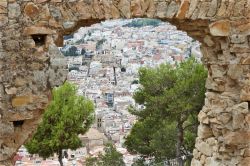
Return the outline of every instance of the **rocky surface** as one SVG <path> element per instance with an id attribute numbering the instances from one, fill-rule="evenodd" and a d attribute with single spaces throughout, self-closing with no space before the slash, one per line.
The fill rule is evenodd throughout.
<path id="1" fill-rule="evenodd" d="M 203 63 L 207 66 L 209 73 L 206 85 L 207 89 L 205 105 L 199 115 L 200 125 L 194 153 L 193 166 L 208 165 L 212 166 L 227 165 L 249 165 L 250 159 L 250 57 L 250 0 L 244 0 L 117 0 L 0 0 L 0 115 L 0 162 L 8 166 L 16 151 L 34 131 L 44 109 L 49 101 L 52 87 L 62 84 L 66 77 L 65 64 L 55 45 L 60 46 L 63 42 L 63 35 L 72 33 L 81 26 L 87 26 L 107 19 L 141 17 L 157 18 L 171 23 L 181 30 L 185 31 L 192 37 L 202 42 Z"/>

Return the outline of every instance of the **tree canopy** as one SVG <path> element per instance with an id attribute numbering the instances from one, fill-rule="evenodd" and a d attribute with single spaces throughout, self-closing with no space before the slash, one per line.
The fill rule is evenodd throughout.
<path id="1" fill-rule="evenodd" d="M 144 108 L 139 110 L 134 107 L 130 107 L 129 110 L 132 114 L 137 116 L 138 120 L 132 128 L 131 133 L 126 137 L 125 145 L 130 152 L 139 154 L 145 158 L 151 157 L 157 162 L 172 158 L 176 158 L 180 159 L 182 155 L 187 155 L 193 150 L 198 123 L 197 119 L 197 115 L 204 103 L 205 93 L 205 81 L 207 76 L 207 72 L 204 68 L 203 65 L 198 63 L 194 58 L 190 58 L 190 59 L 173 67 L 168 64 L 163 64 L 156 68 L 141 68 L 139 71 L 139 82 L 141 86 L 135 93 L 133 96 L 137 104 L 144 105 Z M 183 166 L 182 160 L 178 163 Z"/>
<path id="2" fill-rule="evenodd" d="M 100 50 L 102 47 L 102 46 L 106 41 L 106 39 L 104 38 L 102 39 L 97 41 L 96 46 L 96 50 Z"/>
<path id="3" fill-rule="evenodd" d="M 123 160 L 123 155 L 117 151 L 114 145 L 110 143 L 107 143 L 104 149 L 105 153 L 103 154 L 100 153 L 98 156 L 99 157 L 91 157 L 86 160 L 86 166 L 125 166 L 125 164 Z"/>
<path id="4" fill-rule="evenodd" d="M 61 51 L 64 56 L 79 56 L 79 54 L 77 52 L 77 47 L 75 46 L 71 46 L 65 51 Z"/>
<path id="5" fill-rule="evenodd" d="M 135 19 L 131 21 L 131 22 L 124 25 L 122 26 L 125 27 L 133 27 L 140 28 L 146 26 L 151 26 L 156 27 L 160 25 L 161 21 L 156 19 L 150 19 L 145 18 L 141 19 Z"/>
<path id="6" fill-rule="evenodd" d="M 81 140 L 79 139 L 78 134 L 84 134 L 88 130 L 93 122 L 94 118 L 94 105 L 90 100 L 86 99 L 82 96 L 76 95 L 77 90 L 75 86 L 67 82 L 59 88 L 54 88 L 52 92 L 53 96 L 52 100 L 48 106 L 43 116 L 42 121 L 39 125 L 32 139 L 25 145 L 29 153 L 34 154 L 38 154 L 40 157 L 47 158 L 51 156 L 55 153 L 59 154 L 58 155 L 59 161 L 62 166 L 62 149 L 70 149 L 74 150 L 82 146 Z"/>

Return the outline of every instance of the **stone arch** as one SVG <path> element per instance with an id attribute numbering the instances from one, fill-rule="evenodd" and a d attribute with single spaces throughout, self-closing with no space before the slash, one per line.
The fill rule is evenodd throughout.
<path id="1" fill-rule="evenodd" d="M 206 85 L 207 89 L 205 105 L 199 115 L 200 126 L 198 132 L 192 165 L 247 165 L 250 161 L 250 126 L 250 115 L 249 111 L 250 91 L 250 0 L 244 0 L 153 0 L 24 0 L 1 0 L 0 5 L 0 119 L 0 162 L 9 164 L 16 151 L 34 131 L 50 98 L 50 91 L 52 87 L 62 84 L 66 76 L 65 65 L 54 45 L 61 45 L 63 35 L 71 33 L 81 26 L 88 26 L 106 19 L 145 17 L 156 18 L 172 23 L 180 30 L 186 31 L 188 35 L 202 42 L 203 63 L 207 66 L 209 73 Z"/>

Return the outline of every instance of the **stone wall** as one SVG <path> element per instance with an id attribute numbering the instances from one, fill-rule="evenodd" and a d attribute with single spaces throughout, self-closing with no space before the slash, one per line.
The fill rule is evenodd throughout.
<path id="1" fill-rule="evenodd" d="M 199 115 L 200 124 L 198 132 L 192 165 L 196 166 L 207 165 L 213 166 L 220 165 L 249 165 L 250 161 L 250 78 L 250 0 L 244 0 L 0 0 L 0 110 L 0 162 L 8 166 L 17 149 L 32 135 L 51 96 L 51 88 L 63 83 L 66 77 L 66 66 L 56 46 L 63 45 L 63 35 L 72 33 L 80 27 L 87 26 L 108 19 L 142 17 L 157 18 L 171 23 L 181 30 L 186 31 L 188 35 L 202 42 L 203 63 L 207 66 L 209 73 L 206 85 L 207 89 L 205 105 Z"/>

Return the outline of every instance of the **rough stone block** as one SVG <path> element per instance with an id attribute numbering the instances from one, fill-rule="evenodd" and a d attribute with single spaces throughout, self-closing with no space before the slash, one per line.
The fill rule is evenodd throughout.
<path id="1" fill-rule="evenodd" d="M 51 34 L 55 33 L 52 31 L 54 30 L 48 29 L 50 28 L 44 27 L 33 26 L 25 28 L 23 34 L 26 35 L 42 34 L 48 34 L 46 35 Z"/>
<path id="2" fill-rule="evenodd" d="M 229 132 L 224 135 L 224 143 L 228 145 L 235 145 L 246 144 L 250 143 L 250 133 L 246 131 L 239 131 L 235 132 Z"/>
<path id="3" fill-rule="evenodd" d="M 241 75 L 242 77 L 243 71 L 243 67 L 240 65 L 239 65 L 233 64 L 235 65 L 231 65 L 227 66 L 229 67 L 227 74 L 231 79 L 235 80 L 238 79 Z"/>
<path id="4" fill-rule="evenodd" d="M 0 121 L 0 130 L 1 136 L 0 134 L 0 139 L 4 137 L 8 137 L 14 133 L 14 128 L 12 122 L 4 122 Z"/>
<path id="5" fill-rule="evenodd" d="M 18 18 L 21 14 L 21 9 L 19 4 L 17 3 L 10 3 L 8 6 L 8 17 L 11 18 Z"/>
<path id="6" fill-rule="evenodd" d="M 246 86 L 241 90 L 240 97 L 241 101 L 250 101 L 250 85 L 249 85 L 247 86 Z"/>
<path id="7" fill-rule="evenodd" d="M 189 9 L 190 1 L 191 0 L 184 0 L 182 1 L 177 14 L 176 17 L 180 19 L 184 19 Z"/>
<path id="8" fill-rule="evenodd" d="M 207 143 L 201 140 L 200 140 L 196 141 L 195 147 L 199 150 L 199 151 L 207 156 L 212 156 L 213 150 L 212 146 L 211 146 Z"/>
<path id="9" fill-rule="evenodd" d="M 204 139 L 208 138 L 213 136 L 212 130 L 209 126 L 202 124 L 200 124 L 198 128 L 198 137 Z"/>
<path id="10" fill-rule="evenodd" d="M 0 2 L 0 14 L 7 14 L 7 8 L 2 5 L 2 2 Z"/>
<path id="11" fill-rule="evenodd" d="M 250 57 L 248 57 L 244 59 L 242 61 L 243 66 L 244 65 L 250 65 Z"/>
<path id="12" fill-rule="evenodd" d="M 5 26 L 8 22 L 8 18 L 7 15 L 3 14 L 0 14 L 0 27 L 1 27 Z"/>
<path id="13" fill-rule="evenodd" d="M 206 113 L 202 111 L 200 111 L 198 115 L 198 118 L 200 122 L 205 124 L 209 124 L 209 119 Z"/>
<path id="14" fill-rule="evenodd" d="M 230 22 L 227 20 L 221 20 L 210 24 L 209 26 L 210 32 L 212 36 L 229 36 L 231 27 L 230 26 Z"/>
<path id="15" fill-rule="evenodd" d="M 24 13 L 29 17 L 32 18 L 34 18 L 39 15 L 39 8 L 33 3 L 31 2 L 27 4 L 24 9 Z"/>
<path id="16" fill-rule="evenodd" d="M 202 166 L 201 162 L 199 160 L 193 159 L 192 160 L 191 165 L 194 166 Z"/>
<path id="17" fill-rule="evenodd" d="M 217 158 L 212 157 L 208 157 L 207 159 L 206 157 L 205 165 L 208 166 L 223 166 L 223 164 L 217 160 L 215 159 Z"/>
<path id="18" fill-rule="evenodd" d="M 18 96 L 12 99 L 12 106 L 14 107 L 18 107 L 27 105 L 32 102 L 33 102 L 34 99 L 32 95 L 28 95 L 30 96 Z"/>
<path id="19" fill-rule="evenodd" d="M 233 116 L 232 126 L 234 130 L 235 129 L 244 128 L 244 121 L 245 119 L 244 114 L 239 113 L 235 113 Z"/>
<path id="20" fill-rule="evenodd" d="M 239 166 L 249 166 L 250 161 L 250 157 L 245 157 L 247 158 L 243 158 L 239 164 Z"/>
<path id="21" fill-rule="evenodd" d="M 242 35 L 234 34 L 229 38 L 231 39 L 231 43 L 237 43 L 235 44 L 244 43 L 246 40 L 246 36 Z"/>

